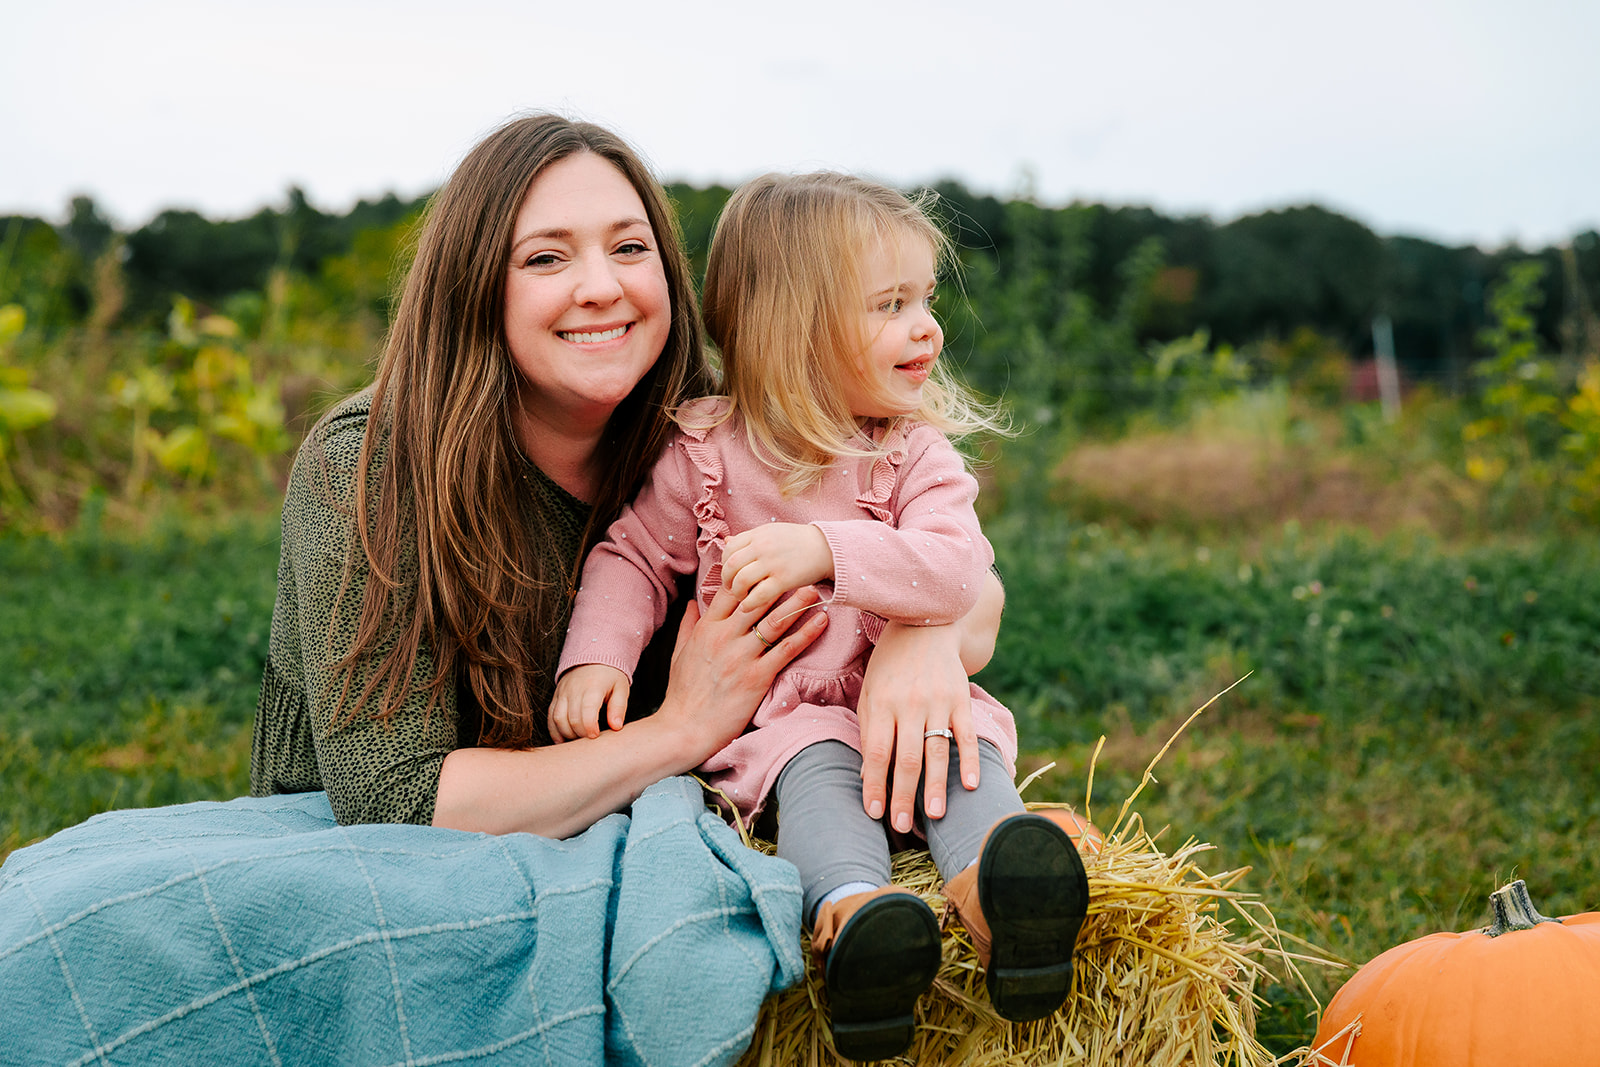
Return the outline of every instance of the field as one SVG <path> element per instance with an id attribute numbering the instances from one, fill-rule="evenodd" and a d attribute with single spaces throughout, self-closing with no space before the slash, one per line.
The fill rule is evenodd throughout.
<path id="1" fill-rule="evenodd" d="M 1017 712 L 1026 772 L 1054 764 L 1027 793 L 1110 817 L 1191 711 L 1242 678 L 1171 746 L 1137 807 L 1170 849 L 1192 838 L 1215 846 L 1214 870 L 1253 866 L 1246 882 L 1290 933 L 1353 965 L 1418 934 L 1483 924 L 1490 891 L 1521 876 L 1546 915 L 1600 908 L 1600 539 L 1600 236 L 1539 252 L 1447 250 L 1378 235 L 1320 208 L 1288 209 L 1218 225 L 1130 210 L 996 201 L 942 189 L 959 245 L 959 291 L 943 304 L 947 357 L 972 386 L 1007 403 L 1023 435 L 980 446 L 984 517 L 1009 594 L 998 653 L 979 681 Z M 293 444 L 332 399 L 367 382 L 421 204 L 362 203 L 341 219 L 291 200 L 291 210 L 217 224 L 181 211 L 122 235 L 81 199 L 68 226 L 0 218 L 0 857 L 104 809 L 233 797 L 246 791 L 255 692 L 266 650 L 277 563 L 276 509 Z M 1344 970 L 1310 970 L 1310 990 L 1270 986 L 1261 1037 L 1279 1051 L 1304 1044 Z M 1411 364 L 1401 413 L 1360 394 L 1374 316 L 1387 307 Z M 727 190 L 673 188 L 696 264 Z M 1353 247 L 1354 258 L 1305 251 Z"/>
<path id="2" fill-rule="evenodd" d="M 1483 923 L 1488 893 L 1507 878 L 1522 876 L 1550 915 L 1593 909 L 1600 872 L 1599 732 L 1593 730 L 1600 679 L 1600 551 L 1571 539 L 1530 537 L 1448 545 L 1418 534 L 1299 530 L 1294 523 L 1220 539 L 1193 530 L 1183 536 L 1076 518 L 1069 507 L 990 517 L 1009 597 L 999 654 L 980 680 L 1018 712 L 1027 771 L 1055 761 L 1028 798 L 1085 802 L 1109 820 L 1155 753 L 1192 709 L 1249 671 L 1249 677 L 1192 725 L 1163 760 L 1137 807 L 1171 848 L 1190 836 L 1216 845 L 1215 869 L 1254 866 L 1243 887 L 1262 896 L 1285 929 L 1354 964 L 1414 935 Z M 250 723 L 274 590 L 277 526 L 270 514 L 153 523 L 135 538 L 102 531 L 92 510 L 64 537 L 0 537 L 1 606 L 0 837 L 5 852 L 107 808 L 225 798 L 247 790 Z M 1260 1029 L 1268 1044 L 1286 1050 L 1306 1041 L 1315 1025 L 1313 1000 L 1286 986 L 1272 986 Z M 1313 990 L 1325 999 L 1341 973 L 1311 971 Z M 1084 797 L 1092 750 L 1104 735 L 1091 797 Z"/>

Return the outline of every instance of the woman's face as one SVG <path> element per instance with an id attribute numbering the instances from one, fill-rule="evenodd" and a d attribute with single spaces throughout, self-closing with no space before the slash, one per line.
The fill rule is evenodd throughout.
<path id="1" fill-rule="evenodd" d="M 524 415 L 549 428 L 579 433 L 596 431 L 658 359 L 669 333 L 671 316 L 669 292 L 657 240 L 639 196 L 621 170 L 597 154 L 583 152 L 547 166 L 531 184 L 516 218 L 505 288 L 505 335 L 522 381 L 520 392 Z"/>

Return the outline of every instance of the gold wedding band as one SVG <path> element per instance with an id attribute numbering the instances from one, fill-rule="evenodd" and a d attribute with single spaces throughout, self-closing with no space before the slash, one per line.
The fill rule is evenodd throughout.
<path id="1" fill-rule="evenodd" d="M 952 740 L 954 736 L 952 730 L 945 728 L 925 731 L 924 736 L 925 740 L 937 737 L 941 737 L 947 740 Z"/>
<path id="2" fill-rule="evenodd" d="M 760 632 L 757 626 L 752 626 L 750 631 L 765 648 L 770 650 L 775 647 L 776 642 L 767 640 Z"/>

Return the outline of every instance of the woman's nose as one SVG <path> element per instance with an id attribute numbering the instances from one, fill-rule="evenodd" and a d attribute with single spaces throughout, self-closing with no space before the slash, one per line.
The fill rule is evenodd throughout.
<path id="1" fill-rule="evenodd" d="M 578 264 L 578 271 L 575 281 L 574 302 L 581 305 L 609 305 L 622 297 L 623 289 L 616 267 L 607 256 L 583 257 Z"/>

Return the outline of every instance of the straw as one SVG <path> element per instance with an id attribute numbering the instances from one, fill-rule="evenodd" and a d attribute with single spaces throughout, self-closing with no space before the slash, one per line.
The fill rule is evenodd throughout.
<path id="1" fill-rule="evenodd" d="M 1319 957 L 1289 951 L 1268 909 L 1236 886 L 1250 868 L 1208 873 L 1199 862 L 1213 847 L 1190 839 L 1170 854 L 1162 852 L 1131 805 L 1131 796 L 1099 847 L 1081 850 L 1091 887 L 1088 915 L 1079 937 L 1073 985 L 1063 1008 L 1045 1019 L 1024 1025 L 1005 1022 L 991 1009 L 981 969 L 964 925 L 945 908 L 941 878 L 925 850 L 897 854 L 892 880 L 922 897 L 944 920 L 943 961 L 932 988 L 918 1001 L 916 1038 L 902 1056 L 887 1062 L 925 1067 L 1028 1067 L 1045 1064 L 1090 1067 L 1176 1067 L 1180 1065 L 1267 1067 L 1309 1057 L 1305 1048 L 1277 1058 L 1255 1039 L 1257 988 L 1272 977 L 1269 962 L 1297 980 L 1296 963 L 1328 963 Z M 755 1038 L 738 1067 L 822 1067 L 849 1063 L 831 1048 L 823 980 L 813 960 L 803 982 L 768 999 L 757 1024 Z M 1073 809 L 1067 804 L 1028 804 L 1029 809 Z M 1152 779 L 1148 769 L 1134 796 Z M 753 847 L 772 850 L 766 842 L 752 841 Z"/>

